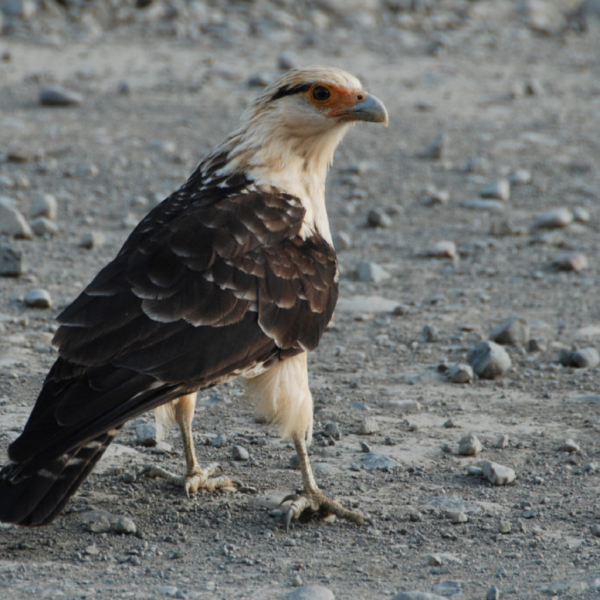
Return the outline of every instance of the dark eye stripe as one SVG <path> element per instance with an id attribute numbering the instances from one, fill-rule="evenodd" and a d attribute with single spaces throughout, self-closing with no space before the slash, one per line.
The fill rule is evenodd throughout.
<path id="1" fill-rule="evenodd" d="M 311 83 L 304 83 L 292 87 L 284 86 L 278 89 L 273 95 L 270 99 L 270 101 L 274 101 L 286 96 L 292 95 L 309 91 L 313 84 Z"/>

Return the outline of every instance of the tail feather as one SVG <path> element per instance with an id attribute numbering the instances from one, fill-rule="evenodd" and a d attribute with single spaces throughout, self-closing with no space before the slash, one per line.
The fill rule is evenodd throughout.
<path id="1" fill-rule="evenodd" d="M 87 477 L 117 433 L 120 427 L 101 435 L 82 446 L 46 462 L 38 460 L 34 471 L 29 464 L 8 463 L 0 472 L 0 521 L 27 526 L 40 526 L 51 522 L 61 511 L 72 496 Z"/>

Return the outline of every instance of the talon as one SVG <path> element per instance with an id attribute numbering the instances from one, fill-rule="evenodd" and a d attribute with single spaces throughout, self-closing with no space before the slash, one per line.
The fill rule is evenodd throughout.
<path id="1" fill-rule="evenodd" d="M 282 499 L 283 500 L 279 503 L 279 507 L 280 506 L 289 501 L 293 502 L 299 499 L 299 494 L 295 493 L 297 494 L 292 494 L 288 495 Z"/>

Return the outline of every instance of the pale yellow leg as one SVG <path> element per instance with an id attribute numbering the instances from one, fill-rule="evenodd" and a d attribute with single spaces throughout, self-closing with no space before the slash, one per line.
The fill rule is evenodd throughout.
<path id="1" fill-rule="evenodd" d="M 150 477 L 160 477 L 177 486 L 184 488 L 188 497 L 199 489 L 204 489 L 211 492 L 220 489 L 234 490 L 240 483 L 236 482 L 225 476 L 212 477 L 221 470 L 218 464 L 211 464 L 206 469 L 201 468 L 196 456 L 192 431 L 192 424 L 197 396 L 198 394 L 194 393 L 179 397 L 173 403 L 175 421 L 180 429 L 183 442 L 186 464 L 186 476 L 175 475 L 160 467 L 154 466 L 146 470 L 145 474 Z"/>

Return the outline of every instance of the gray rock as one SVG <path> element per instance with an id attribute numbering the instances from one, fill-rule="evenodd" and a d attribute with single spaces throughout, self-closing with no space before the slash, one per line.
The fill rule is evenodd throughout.
<path id="1" fill-rule="evenodd" d="M 455 242 L 451 241 L 444 240 L 437 242 L 426 251 L 427 256 L 435 258 L 447 258 L 454 259 L 457 255 L 457 248 Z"/>
<path id="2" fill-rule="evenodd" d="M 510 184 L 508 180 L 503 178 L 496 181 L 485 187 L 480 190 L 480 196 L 483 198 L 487 198 L 498 199 L 506 203 L 510 198 Z"/>
<path id="3" fill-rule="evenodd" d="M 50 86 L 40 90 L 39 99 L 40 104 L 44 106 L 57 107 L 75 106 L 80 105 L 83 101 L 83 96 L 79 93 L 60 86 Z"/>
<path id="4" fill-rule="evenodd" d="M 551 262 L 551 267 L 561 271 L 570 271 L 579 272 L 588 268 L 589 264 L 588 258 L 585 254 L 578 252 L 570 252 L 561 254 L 553 259 Z"/>
<path id="5" fill-rule="evenodd" d="M 452 495 L 443 495 L 441 496 L 433 496 L 426 499 L 424 503 L 426 506 L 435 508 L 444 514 L 456 513 L 475 514 L 479 514 L 482 509 L 475 503 L 466 501 L 460 497 Z"/>
<path id="6" fill-rule="evenodd" d="M 511 366 L 511 360 L 508 354 L 503 347 L 493 342 L 485 341 L 481 341 L 474 346 L 467 354 L 467 360 L 477 375 L 483 379 L 494 379 L 503 375 Z"/>
<path id="7" fill-rule="evenodd" d="M 493 585 L 487 590 L 486 595 L 486 599 L 484 600 L 499 600 L 500 596 L 500 593 L 498 589 L 495 585 Z"/>
<path id="8" fill-rule="evenodd" d="M 399 463 L 393 459 L 381 453 L 371 451 L 371 452 L 366 453 L 361 457 L 361 461 L 366 470 L 382 470 L 387 471 L 400 467 Z"/>
<path id="9" fill-rule="evenodd" d="M 335 596 L 332 591 L 325 587 L 324 586 L 311 584 L 298 587 L 292 591 L 287 596 L 287 600 L 334 600 Z"/>
<path id="10" fill-rule="evenodd" d="M 447 133 L 443 132 L 437 136 L 425 150 L 423 154 L 424 158 L 428 158 L 437 160 L 441 160 L 446 158 L 448 153 L 449 137 Z"/>
<path id="11" fill-rule="evenodd" d="M 5 245 L 0 247 L 0 276 L 11 277 L 17 277 L 23 274 L 24 270 L 24 265 L 22 252 L 10 246 Z"/>
<path id="12" fill-rule="evenodd" d="M 33 239 L 33 233 L 23 214 L 16 208 L 16 201 L 10 198 L 4 196 L 0 196 L 0 234 L 4 234 L 15 238 L 26 239 Z"/>
<path id="13" fill-rule="evenodd" d="M 487 199 L 468 199 L 460 202 L 460 206 L 467 209 L 478 211 L 487 211 L 497 213 L 504 212 L 506 209 L 506 204 L 499 200 Z"/>
<path id="14" fill-rule="evenodd" d="M 430 206 L 443 205 L 449 204 L 450 196 L 450 192 L 447 190 L 440 190 L 432 186 L 429 186 L 423 191 L 422 198 L 423 203 Z"/>
<path id="15" fill-rule="evenodd" d="M 40 236 L 48 235 L 52 236 L 58 232 L 58 227 L 55 222 L 45 217 L 39 217 L 29 222 L 32 231 L 36 236 Z"/>
<path id="16" fill-rule="evenodd" d="M 333 241 L 334 247 L 337 251 L 350 249 L 352 246 L 352 238 L 348 233 L 344 232 L 338 232 L 333 235 Z"/>
<path id="17" fill-rule="evenodd" d="M 474 434 L 470 434 L 463 437 L 459 442 L 458 454 L 464 456 L 475 456 L 479 454 L 482 449 L 482 445 L 479 439 Z"/>
<path id="18" fill-rule="evenodd" d="M 298 59 L 292 52 L 284 51 L 280 52 L 277 58 L 277 65 L 279 69 L 285 70 L 289 70 L 298 67 Z"/>
<path id="19" fill-rule="evenodd" d="M 572 223 L 574 218 L 572 212 L 567 208 L 556 208 L 543 213 L 535 220 L 533 227 L 536 229 L 558 229 L 566 227 Z"/>
<path id="20" fill-rule="evenodd" d="M 528 322 L 526 319 L 519 317 L 510 317 L 492 331 L 490 335 L 490 340 L 499 344 L 515 344 L 525 345 L 529 338 L 530 327 Z"/>
<path id="21" fill-rule="evenodd" d="M 243 447 L 239 445 L 234 445 L 231 450 L 231 453 L 234 460 L 239 461 L 249 461 L 250 457 L 248 450 Z"/>
<path id="22" fill-rule="evenodd" d="M 325 426 L 324 433 L 329 437 L 336 440 L 342 440 L 342 432 L 337 422 L 328 422 Z"/>
<path id="23" fill-rule="evenodd" d="M 156 446 L 157 442 L 157 429 L 155 423 L 143 423 L 136 426 L 136 444 L 147 447 L 152 447 Z"/>
<path id="24" fill-rule="evenodd" d="M 459 384 L 464 384 L 471 383 L 474 378 L 474 372 L 472 367 L 467 364 L 460 363 L 454 365 L 450 368 L 446 374 L 447 377 L 451 382 Z"/>
<path id="25" fill-rule="evenodd" d="M 499 486 L 508 485 L 516 479 L 516 474 L 514 470 L 510 468 L 491 461 L 484 461 L 480 464 L 484 477 L 487 479 L 494 485 Z"/>
<path id="26" fill-rule="evenodd" d="M 593 347 L 589 347 L 574 351 L 564 350 L 560 350 L 559 355 L 559 362 L 564 366 L 579 368 L 592 368 L 596 366 L 600 363 L 600 356 L 597 350 Z"/>
<path id="27" fill-rule="evenodd" d="M 574 207 L 572 210 L 573 216 L 575 221 L 581 223 L 587 223 L 591 220 L 590 212 L 586 208 L 582 207 Z"/>
<path id="28" fill-rule="evenodd" d="M 525 169 L 521 168 L 515 170 L 509 175 L 508 180 L 511 185 L 523 185 L 531 183 L 532 179 L 531 172 Z"/>
<path id="29" fill-rule="evenodd" d="M 20 18 L 26 20 L 35 15 L 37 8 L 37 6 L 35 2 L 31 0 L 4 0 L 0 7 L 2 13 L 7 16 Z"/>
<path id="30" fill-rule="evenodd" d="M 437 330 L 434 326 L 430 324 L 426 324 L 423 328 L 421 338 L 422 341 L 426 343 L 434 343 L 439 341 L 439 334 Z"/>
<path id="31" fill-rule="evenodd" d="M 559 446 L 559 450 L 562 451 L 572 453 L 576 453 L 581 451 L 580 445 L 572 439 L 568 438 Z"/>
<path id="32" fill-rule="evenodd" d="M 491 165 L 489 161 L 486 157 L 482 156 L 477 156 L 468 160 L 468 162 L 463 166 L 463 170 L 469 173 L 484 175 L 488 173 L 491 169 Z"/>
<path id="33" fill-rule="evenodd" d="M 24 297 L 24 302 L 27 306 L 37 308 L 50 308 L 52 305 L 52 301 L 50 293 L 47 290 L 39 288 L 30 290 Z"/>
<path id="34" fill-rule="evenodd" d="M 407 592 L 402 592 L 393 596 L 392 600 L 447 600 L 446 597 L 435 594 L 425 592 L 417 591 L 409 591 Z"/>
<path id="35" fill-rule="evenodd" d="M 369 435 L 375 433 L 379 431 L 379 425 L 376 419 L 373 417 L 368 416 L 368 417 L 363 418 L 359 426 L 358 433 L 362 435 Z"/>
<path id="36" fill-rule="evenodd" d="M 388 228 L 392 226 L 393 222 L 390 216 L 380 208 L 373 208 L 375 209 L 370 209 L 367 215 L 367 224 L 372 227 Z"/>
<path id="37" fill-rule="evenodd" d="M 104 234 L 100 232 L 87 232 L 83 234 L 79 243 L 79 246 L 86 249 L 91 249 L 102 246 L 105 242 L 106 238 Z"/>
<path id="38" fill-rule="evenodd" d="M 58 208 L 58 204 L 55 196 L 48 193 L 41 193 L 34 196 L 31 206 L 31 218 L 44 217 L 55 222 L 57 216 Z"/>
<path id="39" fill-rule="evenodd" d="M 127 534 L 134 534 L 138 531 L 135 522 L 131 518 L 123 516 L 119 516 L 114 523 L 111 524 L 111 528 L 114 532 L 118 533 Z"/>
<path id="40" fill-rule="evenodd" d="M 498 525 L 498 532 L 502 534 L 507 534 L 511 532 L 512 530 L 512 526 L 510 522 L 508 521 L 500 521 Z"/>
<path id="41" fill-rule="evenodd" d="M 373 262 L 367 261 L 359 264 L 358 269 L 358 278 L 360 281 L 378 283 L 390 279 L 391 276 L 384 268 Z"/>

